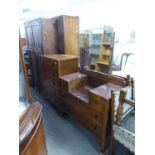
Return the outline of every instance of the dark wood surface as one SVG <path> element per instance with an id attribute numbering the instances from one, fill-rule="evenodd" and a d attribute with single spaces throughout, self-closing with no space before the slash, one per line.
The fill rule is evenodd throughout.
<path id="1" fill-rule="evenodd" d="M 93 70 L 87 69 L 83 69 L 79 71 L 82 72 L 80 73 L 86 74 L 91 77 L 98 79 L 98 80 L 104 82 L 102 83 L 107 83 L 109 82 L 123 87 L 127 86 L 127 78 L 125 77 L 123 77 L 111 75 L 104 73 L 98 72 Z"/>
<path id="2" fill-rule="evenodd" d="M 91 92 L 92 92 L 103 97 L 108 100 L 111 98 L 111 92 L 112 90 L 117 91 L 121 91 L 119 90 L 123 89 L 123 87 L 110 83 L 106 83 L 108 84 L 105 84 L 91 90 Z"/>
<path id="3" fill-rule="evenodd" d="M 39 18 L 35 19 L 26 23 L 25 24 L 25 28 L 27 43 L 30 61 L 31 70 L 32 74 L 32 85 L 36 87 L 40 91 L 42 90 L 41 79 L 40 60 L 40 55 L 45 54 L 57 53 L 57 38 L 54 36 L 57 36 L 56 31 L 57 31 L 55 26 L 51 19 L 43 18 Z"/>
<path id="4" fill-rule="evenodd" d="M 25 28 L 26 36 L 28 51 L 30 59 L 30 64 L 32 75 L 32 86 L 36 87 L 41 93 L 42 89 L 42 83 L 41 78 L 42 80 L 42 74 L 40 68 L 40 55 L 51 54 L 60 54 L 60 53 L 64 54 L 68 54 L 75 55 L 75 56 L 79 55 L 79 19 L 78 17 L 66 16 L 57 16 L 59 17 L 49 18 L 39 18 L 29 21 L 25 23 Z"/>
<path id="5" fill-rule="evenodd" d="M 113 84 L 108 82 L 112 79 L 107 79 L 109 78 L 105 76 L 106 80 L 101 79 L 98 77 L 91 74 L 85 74 L 77 72 L 77 73 L 70 74 L 66 75 L 60 77 L 61 83 L 61 88 L 62 92 L 64 92 L 62 96 L 61 97 L 63 101 L 63 108 L 64 112 L 68 113 L 69 115 L 77 120 L 87 128 L 95 135 L 99 138 L 100 152 L 104 152 L 105 145 L 105 141 L 110 132 L 107 132 L 107 129 L 110 129 L 109 119 L 110 119 L 109 111 L 109 107 L 111 103 L 111 90 L 115 91 L 115 92 L 119 91 L 124 88 L 121 84 L 121 79 L 122 81 L 125 79 L 116 78 L 116 82 L 118 80 L 120 85 Z M 82 81 L 82 79 L 85 79 L 85 82 Z M 79 83 L 75 82 L 79 80 Z"/>
<path id="6" fill-rule="evenodd" d="M 76 97 L 80 99 L 81 101 L 82 99 L 85 103 L 89 103 L 89 90 L 93 89 L 92 88 L 92 87 L 88 85 L 84 85 L 80 87 L 71 91 L 70 94 L 71 94 Z"/>
<path id="7" fill-rule="evenodd" d="M 75 80 L 80 78 L 87 77 L 87 76 L 88 75 L 82 74 L 80 72 L 76 72 L 74 73 L 65 75 L 60 77 L 60 79 L 67 80 L 65 81 L 70 81 Z"/>
<path id="8" fill-rule="evenodd" d="M 39 155 L 47 155 L 46 145 L 44 132 L 43 128 L 42 111 L 41 105 L 37 102 L 31 104 L 29 109 L 28 107 L 26 114 L 24 118 L 20 123 L 19 130 L 19 151 L 20 155 L 34 155 L 32 154 Z"/>
<path id="9" fill-rule="evenodd" d="M 41 58 L 42 79 L 43 87 L 43 93 L 44 97 L 54 104 L 59 108 L 60 106 L 60 100 L 59 98 L 61 94 L 60 84 L 60 80 L 59 78 L 60 76 L 76 72 L 78 71 L 78 57 L 70 55 L 58 54 L 54 54 L 50 55 L 42 55 Z M 69 66 L 71 67 L 68 67 Z"/>

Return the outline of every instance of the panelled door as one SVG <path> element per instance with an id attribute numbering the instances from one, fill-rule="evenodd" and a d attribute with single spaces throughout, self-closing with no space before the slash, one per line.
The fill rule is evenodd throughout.
<path id="1" fill-rule="evenodd" d="M 31 25 L 30 23 L 26 23 L 25 26 L 26 37 L 27 45 L 29 51 L 33 51 L 34 42 L 33 39 L 33 35 Z"/>
<path id="2" fill-rule="evenodd" d="M 36 72 L 35 73 L 37 78 L 36 81 L 36 86 L 40 92 L 41 90 L 41 68 L 40 63 L 41 65 L 40 56 L 41 55 L 43 54 L 42 45 L 43 47 L 42 42 L 42 19 L 40 18 L 31 22 L 31 26 L 33 34 L 34 45 L 35 59 L 35 64 L 36 62 L 35 68 Z"/>

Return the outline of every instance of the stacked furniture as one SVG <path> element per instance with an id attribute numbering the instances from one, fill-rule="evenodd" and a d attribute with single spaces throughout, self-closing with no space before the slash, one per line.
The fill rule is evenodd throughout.
<path id="1" fill-rule="evenodd" d="M 70 116 L 74 118 L 87 128 L 98 138 L 101 152 L 104 152 L 105 144 L 106 140 L 108 137 L 110 132 L 109 132 L 111 127 L 110 124 L 110 113 L 111 95 L 111 91 L 115 91 L 117 95 L 116 100 L 118 100 L 119 96 L 119 92 L 126 87 L 126 85 L 124 79 L 113 77 L 109 78 L 103 74 L 99 73 L 91 72 L 93 71 L 89 71 L 84 73 L 76 72 L 71 74 L 60 76 L 61 82 L 61 107 L 65 113 L 69 114 Z M 122 113 L 122 114 L 126 112 L 127 108 L 131 108 L 129 107 L 125 108 L 123 108 Z M 117 109 L 120 102 L 116 102 L 115 109 Z M 99 75 L 100 74 L 100 77 L 95 76 L 98 74 Z"/>
<path id="2" fill-rule="evenodd" d="M 53 54 L 59 53 L 64 54 L 69 54 L 77 56 L 79 53 L 79 19 L 78 17 L 66 16 L 57 16 L 59 17 L 49 18 L 41 18 L 35 19 L 26 23 L 25 24 L 26 39 L 27 43 L 28 51 L 30 59 L 30 63 L 32 76 L 32 86 L 36 87 L 39 91 L 42 91 L 41 71 L 40 60 L 40 55 Z"/>
<path id="3" fill-rule="evenodd" d="M 117 92 L 115 109 L 117 109 L 119 104 L 119 92 L 127 86 L 130 87 L 130 80 L 128 76 L 128 78 L 124 78 L 106 75 L 106 74 L 93 71 L 86 69 L 79 71 L 78 66 L 78 57 L 70 55 L 60 54 L 52 54 L 50 55 L 42 55 L 40 60 L 41 60 L 42 81 L 43 89 L 43 93 L 44 97 L 56 106 L 60 111 L 60 112 L 64 112 L 68 114 L 74 118 L 87 128 L 98 138 L 101 152 L 104 152 L 105 143 L 110 133 L 111 124 L 110 123 L 110 115 L 111 93 L 112 90 Z M 123 115 L 128 108 L 131 106 L 123 108 L 121 115 Z M 120 115 L 117 120 L 120 121 L 121 119 Z"/>
<path id="4" fill-rule="evenodd" d="M 59 76 L 60 76 L 76 72 L 78 71 L 78 57 L 70 55 L 59 54 L 54 54 L 52 55 L 45 55 L 41 56 L 41 63 L 42 77 L 43 93 L 44 97 L 50 101 L 59 108 L 60 108 L 60 91 L 61 93 L 60 85 L 60 81 Z"/>

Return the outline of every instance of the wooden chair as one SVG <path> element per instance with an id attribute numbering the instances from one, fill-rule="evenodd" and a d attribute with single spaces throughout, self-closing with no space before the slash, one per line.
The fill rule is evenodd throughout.
<path id="1" fill-rule="evenodd" d="M 135 107 L 135 102 L 131 100 L 127 99 L 126 100 L 127 91 L 125 90 L 121 90 L 119 97 L 119 105 L 117 109 L 114 109 L 115 105 L 115 99 L 116 95 L 114 91 L 111 92 L 111 133 L 110 140 L 109 151 L 109 155 L 112 155 L 113 147 L 113 140 L 114 138 L 122 144 L 133 153 L 135 153 L 135 134 L 133 133 L 121 126 L 122 116 L 123 108 L 123 104 L 125 103 L 131 105 L 133 107 Z M 124 118 L 129 114 L 127 112 L 126 115 Z M 115 110 L 117 110 L 116 112 L 116 116 L 115 114 Z"/>

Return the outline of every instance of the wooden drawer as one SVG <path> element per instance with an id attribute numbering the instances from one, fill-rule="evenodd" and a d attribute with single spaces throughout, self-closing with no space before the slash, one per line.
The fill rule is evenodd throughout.
<path id="1" fill-rule="evenodd" d="M 68 92 L 68 82 L 61 80 L 61 84 L 60 82 L 61 86 L 61 88 L 63 91 L 64 92 Z"/>
<path id="2" fill-rule="evenodd" d="M 109 100 L 106 100 L 102 97 L 96 94 L 90 92 L 89 96 L 90 98 L 89 97 L 90 103 L 91 108 L 92 108 L 97 111 L 103 113 L 107 113 L 108 112 L 109 104 Z"/>
<path id="3" fill-rule="evenodd" d="M 50 78 L 51 86 L 56 89 L 60 89 L 60 80 L 57 78 L 52 78 L 51 80 Z"/>
<path id="4" fill-rule="evenodd" d="M 83 112 L 77 110 L 75 107 L 76 106 L 71 106 L 66 103 L 66 110 L 69 115 L 77 120 L 83 125 L 87 128 L 94 134 L 98 137 L 102 136 L 101 135 L 102 130 L 102 126 L 95 121 L 93 121 L 95 120 L 89 117 L 84 113 L 81 113 Z"/>
<path id="5" fill-rule="evenodd" d="M 62 90 L 61 88 L 60 91 L 61 89 L 60 94 L 60 96 L 64 99 L 66 99 L 67 92 Z"/>
<path id="6" fill-rule="evenodd" d="M 43 57 L 41 60 L 42 67 L 42 71 L 44 75 L 46 73 L 48 76 L 48 78 L 57 77 L 58 77 L 58 62 L 54 60 L 48 59 L 47 59 Z"/>
<path id="7" fill-rule="evenodd" d="M 60 92 L 59 89 L 57 89 L 54 87 L 53 86 L 51 82 L 52 81 L 47 81 L 49 80 L 45 81 L 44 82 L 43 93 L 44 97 L 52 102 L 57 102 L 57 98 L 60 96 Z"/>
<path id="8" fill-rule="evenodd" d="M 59 76 L 65 75 L 73 73 L 78 72 L 78 58 L 71 58 L 71 59 L 59 61 Z"/>
<path id="9" fill-rule="evenodd" d="M 50 74 L 49 76 L 53 77 L 57 77 L 63 75 L 74 73 L 78 71 L 78 57 L 77 57 L 70 55 L 58 54 L 54 54 L 52 55 L 48 55 L 42 56 L 42 59 L 46 61 L 47 61 L 46 71 Z"/>
<path id="10" fill-rule="evenodd" d="M 66 94 L 65 98 L 69 106 L 74 106 L 76 110 L 80 111 L 85 114 L 89 117 L 95 120 L 96 121 L 100 124 L 104 122 L 104 113 L 101 113 L 95 110 L 90 107 L 90 104 L 85 103 L 78 98 L 75 97 L 69 94 Z"/>

